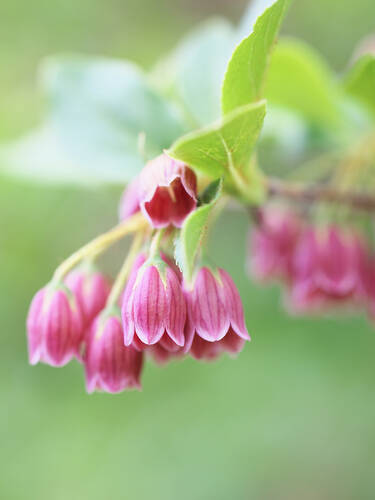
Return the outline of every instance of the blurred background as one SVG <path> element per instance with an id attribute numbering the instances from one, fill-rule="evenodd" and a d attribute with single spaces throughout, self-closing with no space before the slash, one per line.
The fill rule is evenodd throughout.
<path id="1" fill-rule="evenodd" d="M 375 431 L 374 371 L 375 327 L 361 318 L 319 319 L 289 318 L 282 309 L 277 288 L 260 288 L 248 281 L 244 273 L 246 217 L 234 212 L 224 217 L 212 245 L 215 261 L 230 271 L 238 285 L 245 304 L 248 327 L 254 339 L 235 362 L 227 357 L 210 365 L 187 360 L 160 368 L 148 363 L 143 377 L 143 393 L 125 393 L 115 396 L 85 393 L 81 366 L 74 362 L 63 369 L 28 365 L 25 338 L 25 317 L 32 294 L 48 280 L 57 264 L 78 246 L 115 223 L 120 189 L 108 188 L 91 190 L 74 187 L 44 186 L 0 176 L 0 498 L 6 500 L 71 500 L 117 498 L 167 500 L 249 499 L 274 500 L 374 499 Z M 36 84 L 37 65 L 42 57 L 60 52 L 79 52 L 129 58 L 148 68 L 158 56 L 172 48 L 185 32 L 201 20 L 219 13 L 237 22 L 245 6 L 245 0 L 106 0 L 49 0 L 1 0 L 0 11 L 0 141 L 6 141 L 29 129 L 43 115 L 43 101 Z M 375 3 L 371 0 L 295 0 L 283 28 L 283 34 L 295 35 L 313 44 L 339 72 L 344 70 L 355 43 L 375 28 Z"/>

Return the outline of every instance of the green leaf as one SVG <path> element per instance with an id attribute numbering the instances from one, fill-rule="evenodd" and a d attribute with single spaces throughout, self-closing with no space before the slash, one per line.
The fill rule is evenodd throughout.
<path id="1" fill-rule="evenodd" d="M 249 0 L 248 5 L 243 14 L 240 21 L 238 28 L 237 27 L 238 42 L 242 41 L 242 39 L 249 36 L 249 33 L 251 33 L 258 18 L 264 13 L 266 9 L 270 7 L 274 4 L 275 0 Z"/>
<path id="2" fill-rule="evenodd" d="M 286 0 L 276 0 L 258 19 L 251 34 L 240 43 L 236 48 L 229 63 L 223 84 L 222 95 L 222 108 L 224 115 L 237 108 L 258 100 L 262 97 L 263 88 L 270 52 L 276 38 L 286 6 Z"/>
<path id="3" fill-rule="evenodd" d="M 349 94 L 350 94 L 359 100 L 363 104 L 369 108 L 372 113 L 375 113 L 375 56 L 370 54 L 366 54 L 359 59 L 349 73 L 345 81 L 345 87 Z"/>
<path id="4" fill-rule="evenodd" d="M 257 139 L 261 130 L 265 114 L 265 102 L 257 103 L 241 107 L 210 127 L 185 135 L 174 143 L 168 153 L 174 158 L 183 161 L 194 169 L 213 178 L 220 176 L 228 176 L 232 169 L 243 170 L 248 166 Z"/>
<path id="5" fill-rule="evenodd" d="M 295 111 L 309 121 L 319 125 L 331 126 L 337 124 L 340 118 L 339 106 L 340 94 L 338 87 L 335 82 L 334 77 L 324 60 L 311 48 L 303 42 L 291 39 L 280 40 L 272 55 L 265 87 L 265 95 L 270 103 Z"/>
<path id="6" fill-rule="evenodd" d="M 47 93 L 50 107 L 48 121 L 59 146 L 72 163 L 90 172 L 91 176 L 114 178 L 124 182 L 131 179 L 140 169 L 144 163 L 145 159 L 158 155 L 186 130 L 176 109 L 162 98 L 147 82 L 146 78 L 136 66 L 130 63 L 113 60 L 88 58 L 76 56 L 48 60 L 43 68 L 42 77 Z M 139 151 L 139 135 L 145 136 L 145 148 L 143 156 Z"/>
<path id="7" fill-rule="evenodd" d="M 157 65 L 152 76 L 168 94 L 175 97 L 182 107 L 188 121 L 193 129 L 208 124 L 220 117 L 220 99 L 222 82 L 234 42 L 234 31 L 231 25 L 224 19 L 217 18 L 204 23 L 183 39 L 174 51 Z"/>
<path id="8" fill-rule="evenodd" d="M 205 199 L 206 203 L 202 205 L 189 215 L 184 222 L 179 235 L 175 243 L 175 258 L 185 278 L 189 283 L 193 275 L 194 267 L 196 256 L 205 233 L 208 220 L 212 209 L 221 194 L 222 188 L 222 181 L 219 179 L 210 184 L 201 198 Z"/>

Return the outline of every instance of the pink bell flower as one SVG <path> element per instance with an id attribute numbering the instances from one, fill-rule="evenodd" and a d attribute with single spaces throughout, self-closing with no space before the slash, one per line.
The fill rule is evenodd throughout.
<path id="1" fill-rule="evenodd" d="M 259 225 L 251 230 L 249 238 L 249 247 L 248 268 L 250 274 L 260 281 L 264 281 L 272 279 L 279 279 L 288 280 L 291 275 L 293 253 L 300 233 L 301 223 L 293 214 L 289 213 L 277 211 L 273 208 L 262 211 L 260 217 Z"/>
<path id="2" fill-rule="evenodd" d="M 92 393 L 96 390 L 103 391 L 110 393 L 117 393 L 127 389 L 141 389 L 140 379 L 143 363 L 143 354 L 132 347 L 125 347 L 123 341 L 123 333 L 120 315 L 113 314 L 108 316 L 104 315 L 99 316 L 93 323 L 88 339 L 84 361 L 85 365 L 86 387 L 88 393 Z"/>
<path id="3" fill-rule="evenodd" d="M 175 351 L 171 351 L 165 348 L 159 343 L 154 345 L 150 346 L 146 349 L 146 353 L 159 365 L 164 365 L 168 363 L 173 360 L 179 359 L 183 357 L 185 353 L 184 354 L 183 348 L 179 348 L 179 349 Z"/>
<path id="4" fill-rule="evenodd" d="M 186 343 L 184 348 L 185 352 L 190 352 L 192 356 L 198 359 L 213 359 L 223 352 L 228 352 L 234 354 L 241 351 L 246 340 L 251 340 L 245 324 L 242 302 L 238 291 L 230 275 L 222 269 L 218 269 L 216 274 L 206 267 L 202 267 L 198 272 L 192 286 L 184 285 L 185 296 L 187 301 L 188 319 L 185 330 Z"/>
<path id="5" fill-rule="evenodd" d="M 223 353 L 227 353 L 232 356 L 234 356 L 240 352 L 241 352 L 244 347 L 246 340 L 240 337 L 231 328 L 225 337 L 219 341 L 215 342 L 209 342 L 196 335 L 193 337 L 189 351 L 189 353 L 194 359 L 207 361 L 214 360 Z"/>
<path id="6" fill-rule="evenodd" d="M 349 299 L 353 301 L 357 295 L 359 284 L 359 274 L 358 261 L 354 239 L 347 236 L 340 232 L 338 228 L 330 227 L 323 232 L 310 227 L 305 230 L 297 246 L 293 260 L 293 280 L 290 298 L 292 310 L 299 311 L 319 309 L 333 305 L 347 304 Z"/>
<path id="7" fill-rule="evenodd" d="M 135 337 L 133 341 L 132 346 L 136 349 L 146 354 L 155 361 L 158 365 L 164 365 L 170 361 L 174 359 L 182 358 L 185 354 L 184 347 L 177 345 L 165 332 L 157 344 L 149 345 L 145 344 L 140 341 L 138 337 Z"/>
<path id="8" fill-rule="evenodd" d="M 196 175 L 192 170 L 182 163 L 175 160 L 164 154 L 147 163 L 140 174 L 138 189 L 140 207 L 143 213 L 153 227 L 158 228 L 164 228 L 171 224 L 177 227 L 181 227 L 186 217 L 196 208 L 197 200 L 197 186 Z"/>
<path id="9" fill-rule="evenodd" d="M 111 287 L 108 279 L 100 272 L 83 269 L 74 270 L 65 278 L 65 283 L 74 295 L 81 310 L 85 328 L 89 327 L 95 318 L 105 306 Z"/>
<path id="10" fill-rule="evenodd" d="M 180 348 L 185 344 L 184 331 L 186 316 L 186 304 L 179 279 L 171 267 L 167 266 L 160 257 L 159 261 L 146 262 L 139 267 L 142 257 L 140 257 L 129 278 L 123 297 L 122 315 L 124 332 L 124 342 L 126 346 L 133 344 L 139 348 L 143 344 L 148 345 L 155 345 L 164 337 Z"/>
<path id="11" fill-rule="evenodd" d="M 53 366 L 62 366 L 69 362 L 73 356 L 79 356 L 79 349 L 82 341 L 83 329 L 83 323 L 80 309 L 74 297 L 65 287 L 61 286 L 55 287 L 51 285 L 38 291 L 31 303 L 27 319 L 27 330 L 29 357 L 30 364 L 35 364 L 40 361 Z"/>

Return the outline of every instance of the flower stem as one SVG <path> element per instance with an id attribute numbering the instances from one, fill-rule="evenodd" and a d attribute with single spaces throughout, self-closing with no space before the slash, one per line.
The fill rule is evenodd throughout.
<path id="1" fill-rule="evenodd" d="M 154 258 L 160 246 L 161 241 L 165 231 L 164 229 L 159 229 L 156 233 L 152 240 L 150 247 L 149 256 L 150 259 Z"/>
<path id="2" fill-rule="evenodd" d="M 137 254 L 139 251 L 143 241 L 144 236 L 144 232 L 140 232 L 136 233 L 129 251 L 119 272 L 117 276 L 113 286 L 107 300 L 106 309 L 110 308 L 116 304 L 124 288 L 126 280 L 127 280 Z"/>
<path id="3" fill-rule="evenodd" d="M 93 255 L 97 255 L 103 252 L 110 246 L 128 234 L 141 230 L 147 227 L 147 223 L 147 222 L 139 212 L 113 228 L 107 232 L 97 237 L 82 247 L 65 260 L 56 270 L 52 279 L 58 281 L 63 279 L 67 273 L 86 257 Z"/>

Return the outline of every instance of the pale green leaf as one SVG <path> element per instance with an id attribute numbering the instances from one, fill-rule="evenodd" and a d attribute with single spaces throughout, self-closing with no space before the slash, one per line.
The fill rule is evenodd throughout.
<path id="1" fill-rule="evenodd" d="M 296 112 L 309 121 L 321 125 L 336 125 L 340 118 L 340 93 L 332 73 L 325 62 L 313 49 L 303 42 L 291 39 L 280 40 L 272 55 L 265 87 L 265 95 L 269 102 Z"/>
<path id="2" fill-rule="evenodd" d="M 258 18 L 270 7 L 274 4 L 275 0 L 249 0 L 248 5 L 244 12 L 237 29 L 237 38 L 239 43 L 242 39 L 249 36 L 249 33 L 251 33 Z"/>
<path id="3" fill-rule="evenodd" d="M 94 59 L 76 56 L 59 58 L 48 60 L 42 69 L 42 79 L 47 92 L 49 104 L 48 121 L 62 151 L 71 162 L 90 172 L 94 176 L 113 178 L 128 180 L 137 174 L 145 159 L 158 155 L 186 130 L 176 109 L 162 98 L 147 82 L 145 75 L 133 64 L 116 60 Z M 144 152 L 139 151 L 140 134 L 145 140 Z"/>
<path id="4" fill-rule="evenodd" d="M 345 81 L 345 87 L 348 92 L 363 104 L 373 113 L 375 113 L 375 56 L 370 54 L 366 54 L 359 59 L 349 73 Z"/>
<path id="5" fill-rule="evenodd" d="M 199 207 L 186 218 L 179 235 L 175 243 L 175 258 L 187 281 L 191 280 L 193 273 L 196 256 L 205 233 L 207 224 L 212 208 L 220 196 L 222 188 L 222 183 L 220 179 L 213 182 L 206 190 L 204 197 L 205 203 Z"/>
<path id="6" fill-rule="evenodd" d="M 186 135 L 175 142 L 169 152 L 171 156 L 186 163 L 196 170 L 213 178 L 228 175 L 232 169 L 241 170 L 248 166 L 257 139 L 261 130 L 265 114 L 265 102 L 257 103 L 241 107 L 211 126 Z"/>
<path id="7" fill-rule="evenodd" d="M 66 147 L 62 145 L 56 131 L 50 124 L 46 124 L 8 144 L 0 145 L 0 171 L 10 175 L 25 178 L 42 183 L 76 184 L 88 186 L 108 184 L 126 184 L 129 180 L 130 171 L 125 168 L 117 168 L 113 162 L 108 162 L 104 168 L 99 164 L 92 164 L 80 163 L 67 153 Z M 141 170 L 143 164 L 142 157 L 129 154 L 123 157 L 124 164 L 133 166 L 131 171 Z"/>
<path id="8" fill-rule="evenodd" d="M 270 52 L 276 38 L 286 6 L 286 0 L 276 0 L 257 20 L 254 26 L 253 32 L 237 46 L 228 65 L 223 84 L 222 95 L 222 109 L 224 114 L 228 113 L 237 108 L 258 100 L 262 97 L 264 82 L 269 59 Z"/>
<path id="9" fill-rule="evenodd" d="M 234 31 L 231 25 L 224 19 L 217 18 L 204 23 L 186 36 L 172 53 L 157 64 L 151 76 L 154 81 L 169 95 L 175 98 L 185 114 L 186 119 L 193 129 L 208 124 L 220 117 L 220 100 L 222 80 L 233 48 L 234 40 Z"/>

